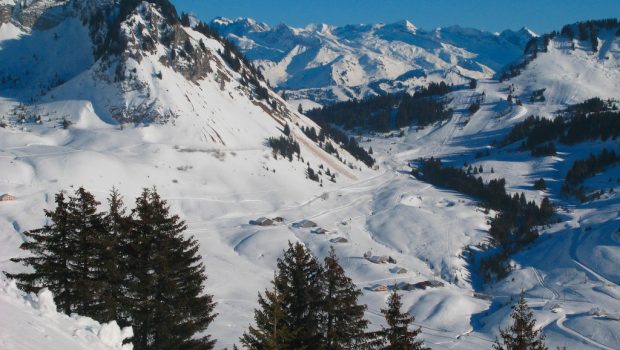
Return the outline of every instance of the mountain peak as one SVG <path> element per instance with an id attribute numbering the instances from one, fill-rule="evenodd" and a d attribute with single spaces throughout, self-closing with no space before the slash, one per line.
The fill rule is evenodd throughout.
<path id="1" fill-rule="evenodd" d="M 403 20 L 399 21 L 388 24 L 385 25 L 384 28 L 392 28 L 406 31 L 412 33 L 416 33 L 418 29 L 413 23 L 408 20 Z"/>
<path id="2" fill-rule="evenodd" d="M 231 33 L 237 35 L 241 35 L 250 32 L 262 32 L 270 30 L 270 27 L 267 23 L 259 22 L 251 18 L 245 17 L 238 17 L 234 19 L 230 19 L 225 17 L 215 17 L 211 22 L 211 26 L 226 34 Z"/>

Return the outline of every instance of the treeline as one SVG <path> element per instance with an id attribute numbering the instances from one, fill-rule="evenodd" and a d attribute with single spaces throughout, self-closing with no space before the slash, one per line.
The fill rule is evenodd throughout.
<path id="1" fill-rule="evenodd" d="M 443 81 L 438 83 L 434 82 L 430 82 L 427 86 L 422 87 L 415 92 L 413 96 L 418 98 L 422 97 L 441 96 L 448 94 L 453 88 L 453 84 L 448 84 Z M 470 83 L 470 87 L 473 88 L 471 84 L 476 84 L 471 82 L 476 81 L 471 79 Z"/>
<path id="2" fill-rule="evenodd" d="M 20 248 L 29 252 L 29 257 L 11 259 L 30 267 L 32 272 L 6 274 L 17 281 L 18 286 L 28 292 L 36 292 L 45 287 L 53 292 L 58 307 L 66 314 L 77 313 L 104 323 L 115 320 L 122 326 L 132 326 L 134 335 L 130 340 L 136 349 L 212 349 L 215 342 L 205 331 L 216 316 L 212 296 L 204 292 L 205 272 L 197 241 L 192 237 L 185 237 L 186 224 L 176 215 L 171 214 L 169 206 L 154 189 L 145 189 L 135 202 L 135 208 L 128 212 L 119 193 L 113 189 L 108 198 L 105 212 L 98 211 L 100 204 L 93 195 L 80 187 L 74 194 L 67 197 L 62 191 L 55 196 L 56 209 L 44 211 L 48 223 L 41 228 L 24 232 L 25 241 Z"/>
<path id="3" fill-rule="evenodd" d="M 381 310 L 388 326 L 370 333 L 367 329 L 369 322 L 363 317 L 367 307 L 357 302 L 362 293 L 345 273 L 338 260 L 333 247 L 322 264 L 300 243 L 293 244 L 289 242 L 289 246 L 277 263 L 277 270 L 271 283 L 271 287 L 258 295 L 258 307 L 254 312 L 254 322 L 242 336 L 240 342 L 245 348 L 254 350 L 273 349 L 293 350 L 302 349 L 403 349 L 419 350 L 427 349 L 419 338 L 420 328 L 410 329 L 415 319 L 407 311 L 403 312 L 399 294 L 394 292 L 389 296 L 387 308 Z"/>
<path id="4" fill-rule="evenodd" d="M 385 132 L 407 126 L 415 123 L 420 126 L 425 126 L 438 121 L 449 119 L 452 115 L 452 110 L 447 108 L 448 103 L 445 99 L 436 97 L 447 94 L 452 87 L 442 82 L 438 84 L 432 84 L 412 95 L 406 94 L 391 94 L 373 97 L 359 101 L 355 100 L 342 102 L 309 111 L 305 114 L 318 123 L 328 123 L 341 126 L 346 129 L 360 128 L 365 130 L 381 132 Z"/>
<path id="5" fill-rule="evenodd" d="M 396 114 L 396 128 L 399 128 L 409 126 L 414 123 L 420 126 L 426 126 L 439 121 L 443 121 L 452 118 L 452 110 L 447 107 L 448 101 L 444 99 L 437 99 L 426 97 L 422 97 L 412 96 L 404 94 Z"/>
<path id="6" fill-rule="evenodd" d="M 563 193 L 574 195 L 583 202 L 588 201 L 582 184 L 585 179 L 605 170 L 606 167 L 616 164 L 620 162 L 620 158 L 615 151 L 605 148 L 597 155 L 590 154 L 588 158 L 575 161 L 567 173 L 562 188 Z"/>
<path id="7" fill-rule="evenodd" d="M 485 274 L 485 279 L 490 279 L 493 274 L 501 278 L 508 272 L 505 264 L 509 256 L 537 238 L 539 234 L 535 227 L 549 222 L 554 213 L 554 209 L 549 199 L 545 197 L 539 206 L 533 201 L 527 201 L 523 193 L 510 195 L 506 192 L 504 179 L 493 179 L 486 183 L 479 177 L 474 176 L 460 168 L 444 167 L 439 159 L 431 158 L 418 160 L 418 168 L 412 170 L 412 174 L 421 180 L 440 187 L 445 187 L 465 194 L 480 199 L 484 207 L 499 212 L 490 221 L 489 234 L 499 249 L 496 254 L 481 262 L 480 266 Z"/>
<path id="8" fill-rule="evenodd" d="M 604 141 L 610 138 L 616 139 L 620 134 L 620 112 L 616 110 L 614 102 L 610 100 L 605 101 L 598 98 L 594 98 L 570 107 L 566 111 L 569 116 L 567 121 L 561 115 L 552 120 L 532 115 L 514 126 L 506 137 L 500 142 L 500 146 L 506 146 L 522 139 L 521 149 L 534 150 L 539 144 L 557 141 L 563 144 L 570 145 L 586 141 L 600 139 Z"/>

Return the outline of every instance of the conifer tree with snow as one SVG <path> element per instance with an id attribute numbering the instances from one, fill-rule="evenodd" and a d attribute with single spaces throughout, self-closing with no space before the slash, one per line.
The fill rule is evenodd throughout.
<path id="1" fill-rule="evenodd" d="M 425 350 L 430 348 L 425 347 L 423 340 L 418 339 L 421 329 L 410 330 L 409 328 L 416 319 L 407 312 L 401 312 L 402 303 L 400 295 L 394 291 L 390 296 L 388 300 L 388 309 L 381 309 L 381 312 L 384 316 L 388 327 L 376 333 L 381 339 L 382 344 L 378 349 L 385 350 Z"/>
<path id="2" fill-rule="evenodd" d="M 333 247 L 330 248 L 329 256 L 325 257 L 321 284 L 323 297 L 321 317 L 321 331 L 323 335 L 323 348 L 329 350 L 354 349 L 359 348 L 368 342 L 368 336 L 364 333 L 369 322 L 363 318 L 367 306 L 358 304 L 358 299 L 362 294 L 361 290 L 357 288 L 350 278 L 346 276 L 344 270 L 339 263 Z"/>
<path id="3" fill-rule="evenodd" d="M 131 302 L 130 314 L 134 333 L 133 344 L 138 349 L 212 349 L 216 341 L 204 332 L 216 316 L 212 296 L 204 293 L 205 269 L 198 251 L 198 242 L 192 237 L 183 237 L 186 226 L 179 216 L 171 214 L 169 205 L 159 195 L 155 189 L 145 189 L 137 199 L 133 215 L 128 263 L 132 267 L 131 278 L 127 292 Z"/>
<path id="4" fill-rule="evenodd" d="M 7 277 L 16 280 L 18 286 L 27 292 L 37 293 L 41 288 L 46 287 L 54 294 L 57 307 L 67 314 L 71 314 L 75 291 L 70 282 L 69 262 L 74 252 L 70 240 L 68 200 L 63 192 L 59 192 L 55 197 L 56 208 L 52 210 L 44 210 L 48 222 L 41 228 L 23 232 L 27 240 L 19 246 L 23 250 L 29 251 L 31 255 L 23 258 L 14 258 L 10 260 L 24 265 L 30 267 L 35 271 L 13 274 L 7 272 Z"/>
<path id="5" fill-rule="evenodd" d="M 242 336 L 241 342 L 247 349 L 316 349 L 317 344 L 321 344 L 320 315 L 322 298 L 321 293 L 321 279 L 322 269 L 319 263 L 301 243 L 289 243 L 289 247 L 284 253 L 283 257 L 278 259 L 276 275 L 273 282 L 273 291 L 265 291 L 265 297 L 259 296 L 259 309 L 255 310 L 255 326 L 250 326 L 249 330 Z"/>
<path id="6" fill-rule="evenodd" d="M 500 329 L 500 333 L 503 345 L 497 339 L 493 347 L 496 350 L 548 350 L 544 342 L 545 336 L 540 330 L 535 329 L 536 321 L 533 317 L 533 314 L 526 302 L 524 296 L 524 292 L 521 292 L 519 300 L 517 304 L 514 308 L 511 315 L 513 322 L 512 326 L 506 329 Z"/>

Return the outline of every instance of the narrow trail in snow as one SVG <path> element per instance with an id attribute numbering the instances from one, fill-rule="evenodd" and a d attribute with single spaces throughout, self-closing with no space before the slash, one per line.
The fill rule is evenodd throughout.
<path id="1" fill-rule="evenodd" d="M 554 296 L 550 299 L 553 300 L 559 299 L 560 295 L 556 290 L 550 287 L 546 284 L 544 279 L 540 273 L 540 271 L 534 267 L 531 267 L 531 268 L 535 275 L 540 285 L 544 288 L 550 291 L 553 295 Z"/>

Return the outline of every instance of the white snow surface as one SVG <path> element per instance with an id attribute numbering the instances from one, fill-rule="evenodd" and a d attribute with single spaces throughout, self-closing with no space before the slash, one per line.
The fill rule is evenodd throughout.
<path id="1" fill-rule="evenodd" d="M 17 289 L 15 282 L 0 275 L 0 348 L 14 350 L 44 349 L 55 350 L 110 350 L 114 349 L 123 350 L 132 350 L 132 344 L 123 344 L 123 340 L 132 336 L 131 327 L 121 329 L 115 321 L 101 324 L 89 318 L 75 315 L 69 316 L 58 312 L 51 292 L 45 288 L 36 295 L 32 294 L 28 295 Z"/>
<path id="2" fill-rule="evenodd" d="M 504 136 L 513 124 L 532 114 L 552 117 L 558 109 L 594 96 L 618 98 L 618 40 L 610 36 L 601 45 L 606 54 L 602 57 L 580 44 L 574 53 L 555 41 L 549 53 L 539 55 L 520 76 L 504 83 L 482 79 L 475 90 L 459 90 L 450 94 L 456 115 L 449 121 L 419 130 L 407 129 L 404 137 L 362 136 L 360 145 L 373 148 L 379 167 L 373 171 L 348 158 L 353 170 L 314 146 L 295 125 L 315 125 L 295 110 L 303 100 L 284 106 L 281 114 L 268 113 L 269 107 L 256 104 L 233 78 L 221 90 L 214 74 L 194 83 L 159 63 L 155 55 L 128 64 L 149 90 L 150 96 L 122 90 L 97 78 L 97 62 L 68 68 L 67 82 L 38 95 L 39 84 L 25 84 L 17 90 L 0 90 L 0 120 L 9 124 L 0 130 L 0 194 L 11 193 L 18 200 L 0 203 L 0 270 L 15 272 L 25 269 L 8 259 L 26 255 L 18 246 L 24 241 L 21 232 L 44 225 L 43 209 L 53 209 L 53 194 L 60 190 L 73 191 L 78 185 L 88 188 L 102 202 L 113 185 L 120 189 L 129 207 L 143 187 L 155 186 L 189 227 L 187 234 L 197 237 L 208 275 L 206 292 L 213 294 L 219 315 L 208 330 L 218 341 L 217 348 L 231 347 L 252 322 L 257 293 L 268 287 L 277 259 L 290 241 L 301 241 L 321 260 L 333 244 L 344 268 L 364 293 L 360 301 L 366 305 L 373 330 L 384 324 L 379 309 L 384 307 L 388 293 L 369 290 L 377 285 L 438 280 L 445 286 L 402 293 L 404 305 L 415 315 L 427 345 L 434 349 L 487 349 L 509 320 L 511 300 L 523 289 L 540 327 L 544 327 L 549 347 L 564 346 L 571 349 L 620 349 L 620 322 L 611 319 L 620 313 L 620 277 L 616 267 L 620 259 L 620 199 L 618 189 L 620 169 L 616 166 L 586 181 L 587 190 L 615 188 L 598 200 L 583 204 L 559 195 L 562 180 L 573 161 L 605 147 L 617 147 L 617 141 L 595 142 L 559 147 L 557 157 L 533 158 L 510 147 L 492 151 L 491 156 L 474 159 L 474 154 Z M 515 269 L 505 280 L 484 286 L 462 253 L 465 247 L 487 242 L 488 217 L 471 198 L 423 183 L 410 176 L 409 160 L 437 155 L 451 164 L 462 165 L 464 161 L 484 168 L 483 178 L 506 177 L 507 187 L 538 201 L 547 194 L 562 207 L 560 223 L 539 229 L 543 236 L 512 259 Z M 0 348 L 100 349 L 114 348 L 125 335 L 112 324 L 102 326 L 89 319 L 55 313 L 46 292 L 35 298 L 15 290 L 10 281 L 1 280 L 0 293 Z M 305 178 L 306 163 L 274 158 L 263 142 L 267 136 L 277 136 L 285 120 L 302 144 L 302 157 L 316 169 L 321 164 L 338 173 L 336 184 L 323 180 L 323 187 Z M 157 110 L 175 112 L 174 123 L 119 126 L 112 117 L 109 106 L 153 103 Z M 0 57 L 18 40 L 35 40 L 42 45 L 49 43 L 49 33 L 23 32 L 5 24 L 0 29 Z M 305 218 L 330 231 L 323 236 L 291 225 Z M 248 225 L 250 219 L 282 216 L 285 222 L 266 227 Z M 465 108 L 483 90 L 487 97 L 481 109 L 470 117 Z M 362 257 L 369 250 L 373 256 L 392 256 L 398 264 L 374 264 Z M 546 103 L 529 103 L 527 97 L 533 90 L 545 87 Z M 506 103 L 507 89 L 512 83 L 524 106 Z M 533 190 L 532 182 L 543 176 L 551 188 L 545 193 Z M 78 29 L 68 33 L 60 28 L 78 28 L 67 22 L 55 28 L 61 37 L 80 34 Z M 217 49 L 219 44 L 190 31 L 192 38 L 202 38 L 209 48 Z M 317 25 L 314 30 L 326 36 L 335 29 Z M 46 83 L 55 70 L 51 69 L 35 82 Z M 59 125 L 63 117 L 73 123 L 66 131 Z M 336 237 L 347 238 L 348 243 L 330 243 Z M 221 61 L 223 73 L 236 76 Z M 475 292 L 485 293 L 490 300 L 473 296 Z M 418 32 L 412 25 L 400 23 L 409 31 Z M 407 269 L 405 274 L 396 274 L 396 266 Z M 42 116 L 40 125 L 32 120 L 32 116 Z M 30 329 L 29 337 L 23 337 L 24 328 Z M 161 81 L 152 73 L 162 71 Z M 0 61 L 0 72 L 7 67 Z"/>

